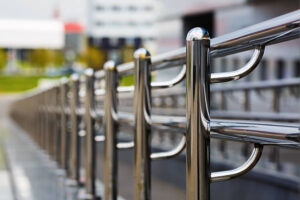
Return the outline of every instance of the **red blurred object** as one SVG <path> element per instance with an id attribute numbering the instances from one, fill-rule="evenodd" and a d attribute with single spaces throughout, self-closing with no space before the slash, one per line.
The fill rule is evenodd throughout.
<path id="1" fill-rule="evenodd" d="M 76 22 L 68 22 L 70 23 L 65 23 L 64 26 L 66 33 L 82 33 L 83 31 L 83 27 L 80 23 Z"/>

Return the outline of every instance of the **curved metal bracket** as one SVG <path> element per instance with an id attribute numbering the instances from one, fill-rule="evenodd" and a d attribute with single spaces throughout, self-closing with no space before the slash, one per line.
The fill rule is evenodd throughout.
<path id="1" fill-rule="evenodd" d="M 186 65 L 184 65 L 181 70 L 174 79 L 168 81 L 156 82 L 151 82 L 151 88 L 156 89 L 160 89 L 173 87 L 174 86 L 181 82 L 185 77 L 186 73 Z M 117 89 L 118 92 L 120 93 L 129 92 L 133 92 L 134 90 L 134 86 L 119 86 Z"/>
<path id="2" fill-rule="evenodd" d="M 85 89 L 80 89 L 79 92 L 79 96 L 80 98 L 84 98 L 86 96 L 86 92 Z"/>
<path id="3" fill-rule="evenodd" d="M 133 92 L 134 90 L 134 86 L 133 85 L 131 86 L 119 86 L 117 89 L 118 93 Z"/>
<path id="4" fill-rule="evenodd" d="M 173 158 L 174 157 L 180 154 L 184 149 L 186 145 L 186 137 L 184 136 L 182 136 L 181 140 L 177 146 L 173 149 L 169 151 L 165 152 L 151 153 L 150 158 L 154 160 L 167 159 Z"/>
<path id="5" fill-rule="evenodd" d="M 216 172 L 212 172 L 210 178 L 211 182 L 226 180 L 232 179 L 238 177 L 247 173 L 248 172 L 256 165 L 260 158 L 263 150 L 263 146 L 259 144 L 255 144 L 253 151 L 249 158 L 244 164 L 239 167 L 238 168 L 226 171 Z"/>
<path id="6" fill-rule="evenodd" d="M 211 74 L 210 81 L 212 83 L 229 82 L 227 81 L 237 80 L 247 75 L 253 71 L 257 66 L 261 60 L 263 56 L 264 52 L 265 46 L 257 46 L 251 58 L 245 66 L 237 70 L 229 72 L 213 73 Z"/>
<path id="7" fill-rule="evenodd" d="M 182 69 L 181 70 L 174 79 L 167 81 L 157 82 L 153 82 L 151 83 L 151 87 L 155 89 L 169 88 L 174 86 L 181 82 L 184 79 L 186 75 L 186 65 L 183 65 Z"/>
<path id="8" fill-rule="evenodd" d="M 130 149 L 134 147 L 134 142 L 132 141 L 128 142 L 123 142 L 117 143 L 116 147 L 117 145 L 117 149 Z"/>
<path id="9" fill-rule="evenodd" d="M 104 142 L 105 140 L 105 136 L 103 135 L 96 135 L 98 136 L 94 136 L 96 137 L 94 138 L 96 142 Z"/>
<path id="10" fill-rule="evenodd" d="M 104 96 L 105 94 L 105 89 L 95 89 L 95 95 L 98 96 Z"/>

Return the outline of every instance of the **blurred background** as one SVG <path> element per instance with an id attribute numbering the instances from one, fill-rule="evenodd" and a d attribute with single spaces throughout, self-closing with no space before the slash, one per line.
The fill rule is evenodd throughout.
<path id="1" fill-rule="evenodd" d="M 7 1 L 1 0 L 0 15 L 0 92 L 12 92 L 30 89 L 45 82 L 39 80 L 50 79 L 81 71 L 88 66 L 99 70 L 107 59 L 112 59 L 119 63 L 131 61 L 134 50 L 140 47 L 145 47 L 150 50 L 152 55 L 176 49 L 184 45 L 186 33 L 192 28 L 198 26 L 205 27 L 213 38 L 271 18 L 299 9 L 299 1 L 295 0 L 286 1 L 282 0 L 270 1 L 266 0 L 260 1 L 250 0 L 215 0 L 207 2 L 199 0 L 190 0 L 184 1 L 172 0 L 118 0 L 50 0 L 46 1 L 32 0 L 13 0 Z M 282 78 L 294 75 L 299 77 L 299 40 L 278 45 L 270 51 L 266 51 L 266 65 L 275 65 L 279 68 L 271 67 L 260 75 L 253 75 L 253 79 Z M 231 60 L 235 62 L 244 62 L 241 56 L 237 55 L 239 59 L 225 59 L 221 62 L 225 65 Z M 169 72 L 157 75 L 157 79 L 170 77 L 175 75 Z M 244 60 L 248 59 L 244 55 Z"/>
<path id="2" fill-rule="evenodd" d="M 146 47 L 153 55 L 177 49 L 185 45 L 186 34 L 192 27 L 205 27 L 212 38 L 300 9 L 299 0 L 215 0 L 208 1 L 200 0 L 38 0 L 0 0 L 0 100 L 1 104 L 0 139 L 2 143 L 0 161 L 0 199 L 13 199 L 14 193 L 10 184 L 15 180 L 9 176 L 10 159 L 21 160 L 15 155 L 25 150 L 20 146 L 24 140 L 5 140 L 15 133 L 21 131 L 7 116 L 9 106 L 11 102 L 21 96 L 20 92 L 27 92 L 37 87 L 46 88 L 60 79 L 73 73 L 82 73 L 86 67 L 101 69 L 106 61 L 111 59 L 119 63 L 132 61 L 135 48 Z M 300 199 L 299 193 L 300 167 L 299 152 L 286 149 L 282 151 L 270 147 L 257 172 L 243 179 L 238 179 L 230 183 L 217 183 L 212 190 L 212 199 L 259 199 L 253 193 L 265 194 L 260 199 L 292 200 Z M 248 94 L 252 100 L 245 106 L 245 97 L 241 91 L 212 94 L 212 110 L 221 116 L 226 116 L 228 110 L 235 112 L 236 116 L 249 116 L 249 112 L 258 119 L 262 112 L 268 115 L 283 113 L 281 119 L 269 117 L 268 121 L 281 121 L 299 124 L 300 118 L 299 88 L 294 87 L 281 91 L 277 108 L 272 102 L 272 89 L 267 92 L 258 91 Z M 235 84 L 262 81 L 276 81 L 300 78 L 300 39 L 269 46 L 260 65 L 252 74 L 241 80 L 223 85 L 228 86 Z M 174 161 L 158 162 L 154 164 L 153 199 L 184 199 L 185 164 L 182 157 Z M 248 61 L 253 51 L 212 59 L 212 72 L 228 71 L 239 68 Z M 235 152 L 242 152 L 241 157 L 249 151 L 249 146 L 245 147 L 238 144 L 228 144 L 217 142 L 218 148 L 213 156 L 217 168 L 224 167 L 224 162 L 236 159 Z M 153 98 L 154 107 L 177 107 L 174 112 L 178 113 L 185 107 L 181 97 Z M 19 199 L 34 199 L 34 192 L 30 193 L 31 182 L 40 177 L 29 178 L 28 174 L 19 172 L 19 177 L 23 177 L 23 181 L 12 184 L 24 183 L 19 187 L 20 194 Z M 176 76 L 181 66 L 153 74 L 154 80 L 166 80 Z M 169 147 L 176 144 L 178 138 L 156 136 L 156 145 Z M 129 184 L 123 188 L 120 183 L 120 194 L 126 199 L 132 199 L 131 185 Z M 131 174 L 129 153 L 124 153 L 124 170 L 121 174 Z M 133 76 L 122 79 L 121 85 L 133 85 Z M 241 193 L 234 194 L 232 188 L 240 188 Z M 125 176 L 120 180 L 124 185 L 128 180 Z M 219 192 L 221 187 L 225 192 L 224 196 Z M 29 157 L 25 163 L 33 163 Z M 22 187 L 27 182 L 27 190 Z M 246 190 L 248 186 L 256 189 Z M 242 162 L 243 158 L 236 162 Z M 173 178 L 179 174 L 179 178 Z"/>

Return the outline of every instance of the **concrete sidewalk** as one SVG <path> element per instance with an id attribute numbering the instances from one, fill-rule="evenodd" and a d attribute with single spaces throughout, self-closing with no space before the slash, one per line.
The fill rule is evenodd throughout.
<path id="1" fill-rule="evenodd" d="M 0 112 L 0 181 L 0 199 L 7 200 L 17 200 L 17 199 L 15 195 L 15 190 L 13 178 L 11 172 L 11 168 L 8 156 L 6 150 L 6 141 L 7 141 L 9 137 L 8 122 L 8 118 L 7 120 L 9 105 L 12 100 L 16 98 L 16 95 L 0 95 L 0 103 L 1 107 Z"/>

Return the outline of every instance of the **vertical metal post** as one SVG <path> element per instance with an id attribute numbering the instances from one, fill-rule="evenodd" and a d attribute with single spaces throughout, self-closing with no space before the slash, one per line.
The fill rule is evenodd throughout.
<path id="1" fill-rule="evenodd" d="M 61 119 L 60 130 L 60 140 L 61 144 L 60 149 L 60 160 L 61 168 L 63 169 L 67 169 L 67 127 L 67 119 L 66 110 L 67 92 L 68 87 L 67 82 L 67 78 L 63 77 L 61 81 L 60 90 L 61 111 L 61 116 L 60 121 Z"/>
<path id="2" fill-rule="evenodd" d="M 145 49 L 137 49 L 134 54 L 135 63 L 134 80 L 134 109 L 135 123 L 134 146 L 134 200 L 151 200 L 151 183 L 150 160 L 150 155 L 151 151 L 150 146 L 150 138 L 151 128 L 150 124 L 151 110 L 151 87 L 150 83 L 151 79 L 149 66 L 151 61 L 149 52 Z"/>
<path id="3" fill-rule="evenodd" d="M 45 121 L 44 105 L 44 95 L 42 92 L 39 96 L 40 112 L 40 121 L 41 121 L 39 129 L 39 144 L 40 148 L 42 148 L 43 142 L 44 127 Z"/>
<path id="4" fill-rule="evenodd" d="M 79 77 L 76 73 L 71 76 L 71 86 L 70 90 L 72 95 L 70 103 L 70 115 L 71 125 L 70 146 L 70 157 L 69 162 L 70 160 L 69 167 L 69 174 L 70 178 L 74 180 L 79 181 L 79 176 L 80 146 L 80 140 L 78 132 L 79 132 L 79 126 L 78 121 L 79 123 L 79 117 L 77 114 L 77 109 L 79 106 Z"/>
<path id="5" fill-rule="evenodd" d="M 94 70 L 92 69 L 86 69 L 85 72 L 86 81 L 85 86 L 86 90 L 85 107 L 85 126 L 86 130 L 85 153 L 85 189 L 86 195 L 83 199 L 94 199 L 95 197 L 95 163 L 96 165 L 95 156 L 95 124 L 95 120 L 92 116 L 94 109 L 95 105 L 94 104 Z"/>
<path id="6" fill-rule="evenodd" d="M 58 85 L 56 88 L 56 120 L 56 152 L 56 160 L 60 165 L 61 157 L 61 125 L 61 113 L 57 112 L 61 109 L 60 92 L 60 88 Z"/>
<path id="7" fill-rule="evenodd" d="M 44 144 L 43 149 L 44 147 L 45 152 L 49 153 L 49 117 L 50 119 L 49 112 L 49 97 L 48 90 L 46 90 L 44 94 L 45 108 L 45 121 L 44 138 Z"/>
<path id="8" fill-rule="evenodd" d="M 186 156 L 186 165 L 187 167 L 186 182 L 187 200 L 210 200 L 210 129 L 209 124 L 210 120 L 209 111 L 209 95 L 210 91 L 209 86 L 210 73 L 209 68 L 209 57 L 210 40 L 208 32 L 202 28 L 195 28 L 190 30 L 186 39 L 186 64 L 187 68 L 186 81 L 186 108 L 187 128 L 186 139 L 187 137 Z"/>
<path id="9" fill-rule="evenodd" d="M 56 95 L 54 86 L 52 89 L 51 87 L 51 129 L 50 133 L 51 145 L 50 147 L 51 151 L 51 156 L 53 160 L 55 157 L 55 135 L 56 123 L 55 125 L 56 121 L 56 117 L 54 107 L 55 109 L 55 103 L 56 103 L 55 101 Z"/>
<path id="10" fill-rule="evenodd" d="M 104 155 L 104 200 L 117 200 L 117 176 L 118 178 L 117 171 L 118 173 L 117 166 L 117 147 L 116 149 L 117 141 L 117 124 L 116 120 L 117 110 L 117 86 L 118 80 L 116 67 L 114 61 L 109 61 L 105 63 L 104 68 L 106 73 L 105 100 L 105 132 Z"/>

